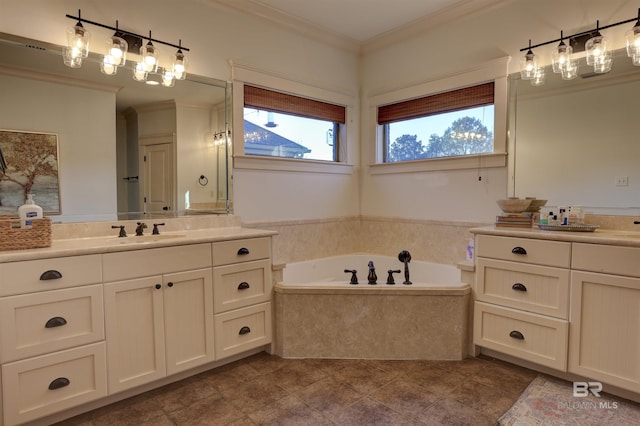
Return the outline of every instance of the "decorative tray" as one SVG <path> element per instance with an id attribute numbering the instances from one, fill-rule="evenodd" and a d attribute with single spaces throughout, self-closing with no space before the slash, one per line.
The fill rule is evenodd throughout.
<path id="1" fill-rule="evenodd" d="M 543 230 L 556 231 L 582 232 L 592 232 L 599 228 L 599 225 L 587 224 L 578 224 L 560 225 L 538 224 L 539 229 Z"/>

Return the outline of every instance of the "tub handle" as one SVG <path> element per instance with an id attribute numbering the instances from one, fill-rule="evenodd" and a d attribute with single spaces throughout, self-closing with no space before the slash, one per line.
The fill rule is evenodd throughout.
<path id="1" fill-rule="evenodd" d="M 513 283 L 512 289 L 516 291 L 526 292 L 527 290 L 526 286 L 520 283 L 515 283 L 514 285 Z"/>
<path id="2" fill-rule="evenodd" d="M 238 286 L 237 289 L 240 290 L 245 290 L 250 288 L 250 287 L 249 283 L 245 282 L 241 282 Z"/>
<path id="3" fill-rule="evenodd" d="M 250 333 L 251 331 L 250 327 L 246 326 L 244 326 L 240 329 L 239 334 L 240 335 L 242 335 Z"/>
<path id="4" fill-rule="evenodd" d="M 509 333 L 509 337 L 520 340 L 525 340 L 524 336 L 520 331 L 514 330 Z"/>
<path id="5" fill-rule="evenodd" d="M 523 247 L 517 246 L 512 249 L 512 253 L 518 255 L 526 255 L 527 253 L 527 252 Z"/>
<path id="6" fill-rule="evenodd" d="M 344 272 L 347 273 L 351 273 L 352 275 L 350 280 L 350 284 L 355 285 L 359 284 L 358 283 L 358 279 L 356 273 L 357 275 L 357 270 L 353 270 L 345 269 Z"/>

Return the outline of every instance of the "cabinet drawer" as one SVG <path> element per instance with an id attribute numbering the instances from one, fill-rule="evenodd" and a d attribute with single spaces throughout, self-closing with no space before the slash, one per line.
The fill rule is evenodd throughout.
<path id="1" fill-rule="evenodd" d="M 196 244 L 188 245 L 112 253 L 103 254 L 104 276 L 105 282 L 122 280 L 189 270 L 206 268 L 211 266 L 211 244 Z"/>
<path id="2" fill-rule="evenodd" d="M 215 315 L 215 347 L 216 359 L 220 359 L 254 348 L 265 345 L 271 342 L 271 304 L 268 302 L 249 307 Z"/>
<path id="3" fill-rule="evenodd" d="M 474 317 L 474 344 L 501 352 L 559 370 L 566 371 L 567 363 L 568 334 L 568 322 L 566 321 L 492 305 L 479 302 L 475 302 Z"/>
<path id="4" fill-rule="evenodd" d="M 88 284 L 100 283 L 102 279 L 102 269 L 100 255 L 85 255 L 87 256 L 67 257 L 35 260 L 0 264 L 0 296 L 5 296 L 71 287 Z"/>
<path id="5" fill-rule="evenodd" d="M 569 270 L 535 265 L 530 265 L 490 259 L 478 258 L 478 267 L 476 296 L 478 300 L 552 316 L 568 320 L 569 296 Z"/>
<path id="6" fill-rule="evenodd" d="M 270 258 L 271 248 L 271 241 L 269 237 L 260 238 L 236 240 L 212 243 L 213 266 L 217 266 L 229 264 Z"/>
<path id="7" fill-rule="evenodd" d="M 23 423 L 103 397 L 107 395 L 105 349 L 105 344 L 103 342 L 2 365 L 2 380 L 4 400 L 4 417 L 5 425 L 13 425 Z"/>
<path id="8" fill-rule="evenodd" d="M 478 257 L 482 257 L 513 261 L 550 266 L 569 268 L 571 256 L 571 243 L 523 238 L 493 236 L 485 235 L 478 235 L 477 240 L 477 253 Z"/>
<path id="9" fill-rule="evenodd" d="M 269 259 L 217 267 L 213 268 L 214 286 L 214 309 L 215 313 L 219 313 L 235 309 L 270 300 L 271 292 L 271 264 Z"/>
<path id="10" fill-rule="evenodd" d="M 104 339 L 104 323 L 102 285 L 93 285 L 31 294 L 0 298 L 0 322 L 1 343 L 0 358 L 3 363 L 98 341 Z"/>
<path id="11" fill-rule="evenodd" d="M 594 272 L 598 272 L 637 277 L 640 277 L 640 248 L 578 243 L 574 243 L 572 255 L 572 269 L 576 269 Z"/>

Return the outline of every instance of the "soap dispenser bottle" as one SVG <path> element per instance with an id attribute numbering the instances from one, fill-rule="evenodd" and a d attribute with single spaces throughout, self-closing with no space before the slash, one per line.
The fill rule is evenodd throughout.
<path id="1" fill-rule="evenodd" d="M 20 223 L 21 228 L 28 229 L 32 227 L 32 220 L 34 219 L 43 218 L 43 208 L 35 204 L 33 198 L 33 194 L 28 194 L 27 199 L 23 205 L 18 208 L 18 212 Z"/>

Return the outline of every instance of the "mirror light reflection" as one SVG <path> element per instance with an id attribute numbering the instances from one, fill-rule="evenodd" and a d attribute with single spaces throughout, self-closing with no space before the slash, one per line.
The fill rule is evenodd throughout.
<path id="1" fill-rule="evenodd" d="M 188 74 L 186 80 L 176 82 L 174 87 L 151 87 L 132 79 L 132 70 L 123 70 L 115 75 L 106 75 L 100 72 L 100 57 L 90 55 L 81 68 L 72 69 L 65 66 L 61 57 L 64 47 L 0 33 L 0 129 L 54 133 L 58 135 L 60 193 L 62 214 L 52 217 L 53 221 L 71 222 L 101 220 L 132 219 L 151 216 L 173 216 L 189 214 L 226 214 L 231 212 L 230 189 L 230 143 L 220 144 L 213 139 L 216 133 L 226 133 L 230 127 L 230 86 L 224 81 Z M 4 181 L 0 181 L 0 200 L 16 189 Z"/>

